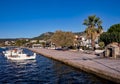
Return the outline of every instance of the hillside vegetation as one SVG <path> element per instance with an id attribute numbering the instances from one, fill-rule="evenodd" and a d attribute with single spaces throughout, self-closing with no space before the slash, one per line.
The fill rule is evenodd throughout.
<path id="1" fill-rule="evenodd" d="M 37 39 L 42 40 L 49 40 L 52 36 L 54 33 L 55 32 L 48 32 L 44 33 L 36 37 L 32 38 L 32 40 L 39 40 Z M 72 34 L 79 35 L 80 36 L 86 34 L 83 32 L 76 32 Z"/>

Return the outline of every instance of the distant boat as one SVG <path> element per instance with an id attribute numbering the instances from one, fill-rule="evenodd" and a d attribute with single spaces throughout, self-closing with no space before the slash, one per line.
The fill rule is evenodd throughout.
<path id="1" fill-rule="evenodd" d="M 3 52 L 3 53 L 7 59 L 14 60 L 29 60 L 36 59 L 36 53 L 33 54 L 35 55 L 30 56 L 24 53 L 22 53 L 22 49 L 11 49 L 13 50 L 8 50 Z"/>
<path id="2" fill-rule="evenodd" d="M 1 47 L 2 49 L 6 49 L 6 47 Z"/>

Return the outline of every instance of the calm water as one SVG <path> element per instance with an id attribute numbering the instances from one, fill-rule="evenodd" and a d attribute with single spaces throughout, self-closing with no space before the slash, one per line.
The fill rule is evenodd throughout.
<path id="1" fill-rule="evenodd" d="M 15 61 L 7 60 L 0 52 L 0 84 L 114 84 L 109 81 L 101 79 L 97 77 L 82 71 L 78 70 L 75 69 L 71 67 L 61 63 L 47 58 L 40 55 L 37 55 L 37 56 L 36 60 L 31 60 L 19 61 Z M 24 51 L 30 54 L 33 52 L 26 50 Z"/>

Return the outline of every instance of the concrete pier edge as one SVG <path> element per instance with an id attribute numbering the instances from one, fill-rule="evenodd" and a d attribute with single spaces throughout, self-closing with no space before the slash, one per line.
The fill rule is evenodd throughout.
<path id="1" fill-rule="evenodd" d="M 73 67 L 87 72 L 93 74 L 97 76 L 111 81 L 116 83 L 120 84 L 120 77 L 119 77 L 120 74 L 118 74 L 118 76 L 113 76 L 115 75 L 117 74 L 112 73 L 108 71 L 108 72 L 95 68 L 94 68 L 87 66 L 84 65 L 79 63 L 79 64 L 76 63 L 69 60 L 69 61 L 65 59 L 57 58 L 53 56 L 51 56 L 47 54 L 39 52 L 33 49 L 27 48 L 30 50 L 41 55 L 49 58 L 52 59 L 62 62 L 68 65 Z"/>

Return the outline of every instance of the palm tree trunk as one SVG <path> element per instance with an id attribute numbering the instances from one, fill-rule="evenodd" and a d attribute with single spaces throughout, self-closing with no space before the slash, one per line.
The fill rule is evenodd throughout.
<path id="1" fill-rule="evenodd" d="M 92 50 L 95 50 L 95 41 L 93 39 L 91 43 L 92 46 Z"/>

